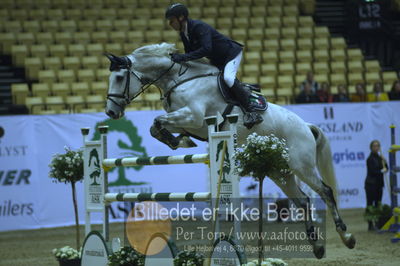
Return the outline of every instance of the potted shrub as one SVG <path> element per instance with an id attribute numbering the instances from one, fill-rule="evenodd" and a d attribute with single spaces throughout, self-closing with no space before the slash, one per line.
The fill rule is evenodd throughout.
<path id="1" fill-rule="evenodd" d="M 108 265 L 111 266 L 144 266 L 144 261 L 145 257 L 141 254 L 129 246 L 125 247 L 121 247 L 120 250 L 119 250 L 108 257 Z"/>
<path id="2" fill-rule="evenodd" d="M 67 147 L 64 147 L 66 153 L 62 154 L 55 154 L 49 166 L 50 168 L 49 177 L 53 179 L 53 182 L 60 183 L 70 183 L 72 190 L 72 197 L 74 209 L 75 216 L 76 238 L 76 249 L 80 249 L 80 241 L 79 222 L 77 204 L 76 194 L 76 190 L 75 186 L 76 182 L 83 180 L 83 154 L 82 150 L 74 151 Z M 63 260 L 64 261 L 77 251 L 67 246 L 60 249 L 56 249 L 56 254 L 60 254 L 64 255 Z M 58 255 L 55 257 L 60 260 L 60 265 L 69 265 L 61 262 Z M 76 260 L 75 256 L 72 260 Z M 78 264 L 70 264 L 73 265 L 80 265 Z"/>
<path id="3" fill-rule="evenodd" d="M 57 249 L 53 249 L 53 253 L 59 262 L 59 266 L 79 266 L 81 261 L 80 256 L 81 252 L 75 249 L 68 246 L 67 246 Z"/>
<path id="4" fill-rule="evenodd" d="M 260 136 L 255 133 L 253 133 L 247 137 L 247 143 L 243 145 L 235 150 L 236 170 L 240 176 L 251 176 L 256 179 L 259 183 L 259 234 L 263 231 L 262 221 L 263 213 L 263 181 L 266 176 L 279 180 L 283 183 L 285 183 L 285 177 L 292 174 L 288 164 L 289 160 L 289 153 L 284 139 L 280 139 L 272 134 L 268 136 Z M 263 253 L 263 245 L 262 240 L 260 237 L 258 241 L 258 247 L 259 253 L 258 264 L 261 266 L 264 258 Z"/>

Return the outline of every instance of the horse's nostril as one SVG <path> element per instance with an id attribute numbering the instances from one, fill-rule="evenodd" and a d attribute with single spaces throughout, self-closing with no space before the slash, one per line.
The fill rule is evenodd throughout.
<path id="1" fill-rule="evenodd" d="M 112 110 L 109 110 L 107 113 L 108 116 L 112 118 L 114 118 L 115 114 Z"/>

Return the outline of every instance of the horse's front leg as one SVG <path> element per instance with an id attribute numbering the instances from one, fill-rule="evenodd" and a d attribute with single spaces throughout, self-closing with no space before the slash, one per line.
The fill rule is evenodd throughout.
<path id="1" fill-rule="evenodd" d="M 180 147 L 188 148 L 197 146 L 185 133 L 184 128 L 200 128 L 203 124 L 204 116 L 198 112 L 194 112 L 188 107 L 184 107 L 173 112 L 163 115 L 156 117 L 152 126 L 150 130 L 151 135 L 158 140 L 167 145 L 172 149 L 176 149 Z M 171 133 L 181 133 L 178 137 L 175 136 Z M 201 120 L 201 123 L 197 122 Z"/>

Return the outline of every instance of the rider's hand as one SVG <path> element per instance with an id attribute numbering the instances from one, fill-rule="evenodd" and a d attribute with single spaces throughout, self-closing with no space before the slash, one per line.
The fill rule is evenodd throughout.
<path id="1" fill-rule="evenodd" d="M 171 54 L 171 59 L 173 62 L 178 63 L 185 62 L 186 60 L 186 56 L 184 54 L 180 54 L 174 53 L 176 54 Z"/>

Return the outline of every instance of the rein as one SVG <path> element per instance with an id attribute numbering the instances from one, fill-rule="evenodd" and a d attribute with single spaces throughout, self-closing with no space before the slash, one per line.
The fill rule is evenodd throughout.
<path id="1" fill-rule="evenodd" d="M 142 78 L 134 71 L 130 69 L 131 65 L 127 64 L 119 68 L 122 69 L 127 69 L 127 77 L 123 93 L 122 94 L 112 93 L 107 93 L 107 99 L 111 100 L 115 104 L 122 108 L 124 107 L 112 98 L 121 98 L 125 100 L 126 105 L 130 104 L 132 100 L 133 100 L 146 91 L 153 84 L 158 81 L 174 67 L 176 63 L 174 61 L 168 68 L 155 79 L 148 83 L 144 82 Z M 175 85 L 168 89 L 161 99 L 161 100 L 166 98 L 169 105 L 170 105 L 170 96 L 174 89 L 183 84 L 189 81 L 200 78 L 212 76 L 217 76 L 220 72 L 213 72 L 211 73 L 203 74 L 190 77 L 182 80 L 176 83 Z M 141 84 L 144 84 L 139 91 L 131 98 L 129 97 L 130 81 L 130 72 L 138 79 Z M 181 76 L 185 74 L 188 69 L 187 67 L 183 72 L 182 70 L 182 64 L 178 74 Z M 161 96 L 161 89 L 160 94 Z"/>
<path id="2" fill-rule="evenodd" d="M 220 73 L 218 72 L 204 74 L 193 76 L 189 78 L 182 80 L 167 90 L 168 91 L 164 94 L 164 98 L 167 98 L 167 102 L 169 106 L 170 104 L 170 96 L 174 89 L 183 84 L 189 81 L 200 78 L 212 76 L 216 76 Z"/>
<path id="3" fill-rule="evenodd" d="M 126 69 L 128 70 L 127 75 L 127 79 L 126 81 L 124 90 L 122 94 L 111 93 L 107 94 L 107 99 L 111 100 L 113 103 L 122 108 L 123 108 L 119 103 L 115 101 L 112 97 L 117 98 L 121 98 L 125 100 L 126 104 L 128 104 L 149 88 L 152 85 L 159 80 L 172 69 L 175 64 L 175 62 L 173 62 L 170 67 L 166 70 L 158 77 L 149 83 L 145 83 L 141 77 L 132 70 L 130 69 L 130 65 L 128 65 L 120 69 Z M 140 83 L 144 84 L 141 88 L 139 92 L 135 94 L 132 98 L 129 97 L 130 77 L 130 73 L 131 73 L 138 79 Z"/>

